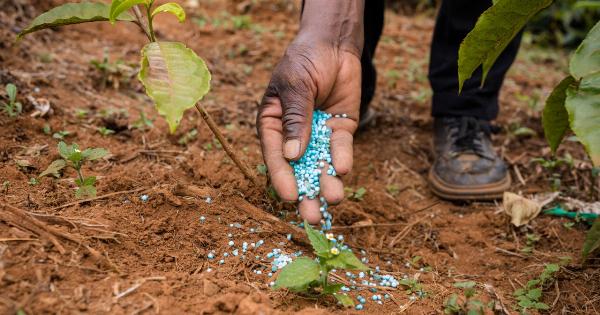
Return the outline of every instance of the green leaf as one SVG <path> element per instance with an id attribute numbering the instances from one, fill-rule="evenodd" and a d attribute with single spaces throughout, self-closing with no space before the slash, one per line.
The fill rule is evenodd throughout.
<path id="1" fill-rule="evenodd" d="M 519 299 L 518 305 L 522 307 L 523 308 L 529 308 L 536 304 L 533 302 L 526 297 L 521 295 L 522 299 Z"/>
<path id="2" fill-rule="evenodd" d="M 345 285 L 341 284 L 333 284 L 329 285 L 328 284 L 325 288 L 324 286 L 322 293 L 325 294 L 332 294 L 337 292 L 341 290 L 341 288 Z"/>
<path id="3" fill-rule="evenodd" d="M 471 77 L 473 73 L 479 66 L 483 66 L 483 71 L 482 84 L 495 61 L 510 42 L 519 32 L 530 18 L 538 12 L 552 3 L 552 0 L 530 0 L 526 1 L 518 0 L 499 0 L 481 15 L 472 31 L 468 34 L 460 45 L 458 62 L 459 92 L 461 91 L 465 81 Z"/>
<path id="4" fill-rule="evenodd" d="M 567 97 L 565 103 L 565 107 L 569 115 L 570 126 L 579 140 L 584 146 L 592 161 L 595 166 L 600 166 L 600 128 L 597 126 L 600 126 L 600 94 L 587 91 L 571 86 L 567 89 Z"/>
<path id="5" fill-rule="evenodd" d="M 174 42 L 154 42 L 146 45 L 142 51 L 141 69 L 138 77 L 145 87 L 147 94 L 155 101 L 158 112 L 165 117 L 169 125 L 171 133 L 175 131 L 183 115 L 184 111 L 192 107 L 209 91 L 211 75 L 204 61 L 182 43 Z"/>
<path id="6" fill-rule="evenodd" d="M 565 108 L 566 90 L 575 80 L 572 76 L 568 76 L 561 81 L 554 89 L 547 99 L 542 115 L 542 122 L 545 136 L 553 152 L 555 153 L 569 127 L 569 123 L 568 114 Z"/>
<path id="7" fill-rule="evenodd" d="M 536 301 L 540 299 L 542 295 L 542 289 L 540 288 L 534 288 L 536 289 L 532 289 L 527 292 L 527 297 L 531 300 Z"/>
<path id="8" fill-rule="evenodd" d="M 114 24 L 117 19 L 117 17 L 124 13 L 135 5 L 142 4 L 149 6 L 149 0 L 113 0 L 110 7 L 109 12 L 109 18 L 110 22 Z"/>
<path id="9" fill-rule="evenodd" d="M 577 1 L 573 6 L 573 8 L 583 8 L 600 9 L 600 1 L 593 1 L 589 0 L 591 1 Z"/>
<path id="10" fill-rule="evenodd" d="M 547 310 L 551 308 L 546 304 L 541 302 L 535 302 L 537 303 L 533 304 L 533 308 L 534 308 L 538 310 Z"/>
<path id="11" fill-rule="evenodd" d="M 93 186 L 96 182 L 96 178 L 95 176 L 92 176 L 84 178 L 83 182 L 82 182 L 77 178 L 75 181 L 76 185 L 81 187 L 82 186 Z"/>
<path id="12" fill-rule="evenodd" d="M 173 2 L 169 2 L 159 6 L 151 14 L 152 18 L 159 13 L 165 12 L 166 13 L 170 13 L 176 16 L 180 23 L 184 22 L 186 18 L 186 14 L 183 8 L 178 4 Z"/>
<path id="13" fill-rule="evenodd" d="M 527 282 L 526 287 L 528 289 L 530 289 L 536 286 L 541 283 L 541 280 L 539 279 L 532 279 Z"/>
<path id="14" fill-rule="evenodd" d="M 110 153 L 109 152 L 109 151 L 103 148 L 89 148 L 82 151 L 82 155 L 84 159 L 89 160 L 94 160 L 102 158 Z"/>
<path id="15" fill-rule="evenodd" d="M 322 256 L 329 257 L 329 254 L 331 247 L 329 240 L 323 234 L 316 230 L 311 227 L 305 219 L 304 224 L 305 230 L 312 246 L 315 252 L 318 256 Z"/>
<path id="16" fill-rule="evenodd" d="M 326 265 L 332 268 L 344 269 L 355 270 L 361 270 L 365 271 L 370 269 L 360 261 L 351 251 L 347 250 L 343 250 L 337 255 L 325 260 Z"/>
<path id="17" fill-rule="evenodd" d="M 6 91 L 10 101 L 13 102 L 16 100 L 17 91 L 17 87 L 13 84 L 12 83 L 8 83 L 5 88 Z"/>
<path id="18" fill-rule="evenodd" d="M 88 185 L 84 186 L 81 186 L 77 189 L 75 194 L 76 198 L 81 199 L 87 198 L 91 198 L 95 197 L 97 192 L 95 187 L 93 186 Z"/>
<path id="19" fill-rule="evenodd" d="M 571 58 L 569 66 L 569 70 L 572 76 L 578 80 L 594 73 L 600 71 L 600 22 L 598 22 L 588 33 Z"/>
<path id="20" fill-rule="evenodd" d="M 80 3 L 68 3 L 54 8 L 38 16 L 24 29 L 18 34 L 17 39 L 21 39 L 24 35 L 43 29 L 66 25 L 98 21 L 109 21 L 109 5 L 104 3 L 84 2 Z M 134 17 L 124 11 L 123 14 L 118 15 L 117 21 L 133 21 Z"/>
<path id="21" fill-rule="evenodd" d="M 57 177 L 59 176 L 59 171 L 63 169 L 66 165 L 66 161 L 62 159 L 61 159 L 53 161 L 45 170 L 38 176 L 41 177 L 51 174 Z"/>
<path id="22" fill-rule="evenodd" d="M 353 307 L 354 305 L 354 303 L 351 297 L 350 297 L 346 294 L 334 293 L 333 296 L 345 307 Z"/>
<path id="23" fill-rule="evenodd" d="M 469 289 L 474 287 L 476 286 L 476 282 L 472 281 L 467 281 L 465 282 L 455 282 L 453 286 L 457 288 Z"/>
<path id="24" fill-rule="evenodd" d="M 586 260 L 589 255 L 600 248 L 600 219 L 597 219 L 587 233 L 586 238 L 583 245 L 582 254 L 583 260 Z"/>
<path id="25" fill-rule="evenodd" d="M 304 291 L 307 289 L 311 282 L 319 280 L 320 276 L 320 268 L 318 263 L 311 259 L 304 257 L 300 257 L 287 265 L 282 269 L 275 282 L 274 289 L 283 288 L 287 288 L 294 291 Z"/>
<path id="26" fill-rule="evenodd" d="M 513 294 L 513 295 L 517 296 L 521 296 L 525 294 L 525 290 L 521 288 L 516 290 L 515 290 Z"/>

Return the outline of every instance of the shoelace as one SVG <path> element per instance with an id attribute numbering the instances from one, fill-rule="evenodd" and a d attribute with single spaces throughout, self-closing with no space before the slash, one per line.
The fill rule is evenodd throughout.
<path id="1" fill-rule="evenodd" d="M 477 119 L 473 117 L 464 116 L 459 118 L 450 118 L 448 122 L 450 133 L 450 138 L 454 140 L 453 147 L 454 154 L 458 155 L 462 153 L 474 153 L 481 157 L 491 159 L 492 157 L 486 154 L 481 136 L 489 136 L 493 133 L 497 133 L 499 128 L 488 123 Z"/>

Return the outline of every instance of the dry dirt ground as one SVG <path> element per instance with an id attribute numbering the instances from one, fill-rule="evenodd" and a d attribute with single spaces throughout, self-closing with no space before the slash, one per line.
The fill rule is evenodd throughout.
<path id="1" fill-rule="evenodd" d="M 497 203 L 454 204 L 438 200 L 429 192 L 424 178 L 431 162 L 429 102 L 430 94 L 426 77 L 428 47 L 433 26 L 432 13 L 407 16 L 388 10 L 385 31 L 377 56 L 380 77 L 374 106 L 380 113 L 376 127 L 356 136 L 355 170 L 343 180 L 351 190 L 366 189 L 363 198 L 351 198 L 333 208 L 334 224 L 352 248 L 365 251 L 371 267 L 379 266 L 389 274 L 416 279 L 425 294 L 416 298 L 405 287 L 387 292 L 394 297 L 379 305 L 369 300 L 362 311 L 342 309 L 331 297 L 319 299 L 268 289 L 270 261 L 264 257 L 275 246 L 288 253 L 311 250 L 299 241 L 287 241 L 284 225 L 259 215 L 265 211 L 288 221 L 294 220 L 293 207 L 271 200 L 263 187 L 254 187 L 236 169 L 195 111 L 189 111 L 176 134 L 171 136 L 139 84 L 126 69 L 109 75 L 107 87 L 102 88 L 102 74 L 89 63 L 109 52 L 109 61 L 135 65 L 145 38 L 134 25 L 87 24 L 48 30 L 32 35 L 15 45 L 15 34 L 42 10 L 66 1 L 6 0 L 0 13 L 0 86 L 13 81 L 19 88 L 19 98 L 24 104 L 24 114 L 15 119 L 0 114 L 0 260 L 0 314 L 10 314 L 22 310 L 25 314 L 74 313 L 111 314 L 254 313 L 316 313 L 423 314 L 443 313 L 443 303 L 451 293 L 461 293 L 452 285 L 458 281 L 477 281 L 478 298 L 514 312 L 514 290 L 540 274 L 545 264 L 558 262 L 567 255 L 573 260 L 562 267 L 555 282 L 544 291 L 542 301 L 551 306 L 550 313 L 597 313 L 600 309 L 600 276 L 597 258 L 582 266 L 579 254 L 588 225 L 542 215 L 523 228 L 513 228 Z M 254 124 L 257 105 L 273 67 L 297 29 L 298 3 L 273 0 L 242 1 L 210 0 L 195 9 L 188 8 L 188 19 L 183 26 L 167 15 L 156 21 L 159 38 L 185 42 L 207 61 L 213 75 L 212 90 L 203 102 L 235 149 L 254 170 L 262 163 Z M 510 164 L 514 182 L 512 191 L 530 194 L 550 191 L 551 172 L 561 181 L 560 189 L 566 194 L 585 199 L 595 196 L 589 179 L 590 165 L 578 143 L 567 141 L 558 154 L 570 153 L 576 165 L 547 172 L 531 159 L 551 156 L 542 136 L 539 111 L 545 98 L 564 73 L 567 53 L 547 51 L 525 45 L 506 79 L 499 122 L 504 128 L 496 138 L 496 145 Z M 64 140 L 85 147 L 109 148 L 111 156 L 83 167 L 86 174 L 98 176 L 98 196 L 106 197 L 79 204 L 74 196 L 73 171 L 66 171 L 60 179 L 47 177 L 31 182 L 57 155 L 55 133 L 69 131 Z M 228 257 L 222 266 L 206 257 L 212 249 L 219 255 L 229 250 L 228 239 L 237 243 L 264 240 L 266 244 L 242 257 Z M 49 101 L 54 112 L 42 117 L 30 117 L 35 110 L 29 97 L 38 102 Z M 135 128 L 142 112 L 155 122 L 152 128 Z M 521 137 L 520 127 L 531 128 L 537 135 Z M 116 133 L 102 136 L 99 127 L 111 128 Z M 528 235 L 539 235 L 539 241 L 527 245 Z M 266 185 L 266 176 L 256 170 L 261 182 Z"/>

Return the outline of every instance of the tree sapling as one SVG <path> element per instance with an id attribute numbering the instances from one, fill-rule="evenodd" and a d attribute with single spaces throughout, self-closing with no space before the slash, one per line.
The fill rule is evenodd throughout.
<path id="1" fill-rule="evenodd" d="M 103 148 L 89 148 L 82 151 L 77 144 L 68 145 L 64 142 L 60 141 L 58 145 L 58 152 L 62 158 L 54 161 L 38 176 L 41 177 L 52 174 L 57 177 L 59 176 L 59 171 L 66 167 L 73 168 L 76 172 L 77 176 L 75 179 L 75 183 L 78 187 L 75 193 L 76 198 L 95 197 L 96 195 L 96 190 L 95 186 L 96 180 L 96 176 L 91 176 L 85 177 L 82 173 L 82 165 L 87 161 L 97 160 L 109 154 L 107 150 Z"/>
<path id="2" fill-rule="evenodd" d="M 22 104 L 16 100 L 17 94 L 17 88 L 13 83 L 8 83 L 5 88 L 8 98 L 8 102 L 0 102 L 3 108 L 3 111 L 10 117 L 15 117 L 19 115 L 22 111 Z"/>

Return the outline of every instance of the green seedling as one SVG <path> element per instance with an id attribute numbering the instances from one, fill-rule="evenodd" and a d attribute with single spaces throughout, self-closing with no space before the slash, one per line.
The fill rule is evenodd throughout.
<path id="1" fill-rule="evenodd" d="M 535 244 L 542 238 L 540 236 L 536 234 L 535 234 L 530 233 L 526 234 L 526 245 L 525 247 L 521 249 L 521 252 L 530 254 L 531 253 L 532 253 L 535 248 Z"/>
<path id="2" fill-rule="evenodd" d="M 266 175 L 268 170 L 267 169 L 266 165 L 264 164 L 260 164 L 256 166 L 258 173 L 262 175 Z"/>
<path id="3" fill-rule="evenodd" d="M 365 195 L 367 191 L 364 187 L 360 187 L 355 190 L 351 188 L 347 187 L 343 189 L 344 190 L 346 194 L 347 198 L 349 198 L 358 201 L 362 201 L 364 196 Z"/>
<path id="4" fill-rule="evenodd" d="M 314 229 L 305 221 L 304 226 L 314 252 L 317 257 L 316 261 L 307 257 L 300 257 L 295 260 L 284 267 L 279 274 L 275 282 L 274 289 L 285 288 L 295 292 L 300 292 L 314 296 L 322 296 L 333 295 L 343 306 L 347 307 L 354 306 L 353 300 L 347 295 L 339 292 L 343 285 L 330 283 L 328 281 L 329 272 L 333 269 L 344 270 L 360 270 L 364 271 L 369 270 L 352 252 L 350 249 L 343 249 L 341 242 L 335 242 L 333 234 L 324 234 Z"/>
<path id="5" fill-rule="evenodd" d="M 494 302 L 493 301 L 486 305 L 484 302 L 474 298 L 477 293 L 476 288 L 476 282 L 472 281 L 468 281 L 464 282 L 458 282 L 454 283 L 454 287 L 463 290 L 464 299 L 461 299 L 458 294 L 454 293 L 445 301 L 444 308 L 444 314 L 462 315 L 464 314 L 471 315 L 483 315 L 487 309 L 493 310 L 494 306 Z"/>
<path id="6" fill-rule="evenodd" d="M 2 183 L 2 189 L 3 193 L 8 193 L 9 188 L 11 183 L 9 183 L 11 182 L 7 180 Z"/>
<path id="7" fill-rule="evenodd" d="M 63 140 L 63 139 L 71 134 L 72 133 L 66 130 L 62 130 L 57 132 L 56 132 L 51 136 L 55 139 L 59 140 Z"/>
<path id="8" fill-rule="evenodd" d="M 98 127 L 97 130 L 102 136 L 108 136 L 115 133 L 115 131 L 111 129 L 107 128 L 103 126 L 102 127 Z"/>
<path id="9" fill-rule="evenodd" d="M 164 13 L 174 15 L 181 24 L 186 20 L 186 14 L 184 10 L 178 3 L 170 2 L 155 5 L 155 0 L 112 0 L 110 4 L 94 2 L 67 3 L 51 9 L 36 18 L 18 34 L 17 39 L 21 39 L 25 35 L 44 29 L 73 24 L 104 21 L 110 21 L 113 25 L 117 22 L 131 22 L 138 26 L 146 36 L 149 42 L 141 49 L 140 69 L 137 77 L 144 87 L 147 95 L 153 100 L 158 113 L 166 119 L 171 133 L 175 132 L 181 121 L 186 110 L 194 107 L 200 112 L 202 119 L 206 121 L 210 130 L 216 135 L 217 139 L 225 139 L 214 123 L 210 115 L 198 102 L 209 92 L 211 76 L 204 60 L 198 56 L 195 52 L 179 42 L 158 41 L 154 27 L 154 20 L 157 15 Z M 224 140 L 220 140 L 226 152 L 243 174 L 257 186 L 261 186 L 247 167 Z M 238 23 L 239 27 L 244 27 L 247 23 L 243 18 Z"/>
<path id="10" fill-rule="evenodd" d="M 198 132 L 196 128 L 194 128 L 192 129 L 179 138 L 178 143 L 178 144 L 182 145 L 186 145 L 190 142 L 196 139 L 198 135 Z"/>
<path id="11" fill-rule="evenodd" d="M 82 167 L 85 162 L 96 160 L 104 157 L 110 153 L 105 148 L 89 148 L 84 150 L 80 150 L 77 144 L 68 145 L 64 142 L 60 141 L 58 145 L 58 152 L 62 158 L 54 161 L 38 176 L 41 177 L 51 175 L 58 177 L 60 176 L 60 171 L 66 167 L 74 169 L 77 175 L 75 179 L 75 183 L 78 187 L 75 193 L 76 198 L 96 197 L 96 192 L 95 184 L 96 182 L 96 177 L 94 176 L 85 177 L 82 173 Z"/>
<path id="12" fill-rule="evenodd" d="M 75 111 L 75 116 L 79 119 L 84 119 L 88 116 L 89 112 L 87 109 L 83 108 L 77 108 Z"/>
<path id="13" fill-rule="evenodd" d="M 528 314 L 528 310 L 547 310 L 551 307 L 541 301 L 544 287 L 553 282 L 555 273 L 559 271 L 561 265 L 557 264 L 547 264 L 539 277 L 528 281 L 526 285 L 522 288 L 515 290 L 513 294 L 518 302 L 517 307 L 521 314 Z"/>
<path id="14" fill-rule="evenodd" d="M 100 72 L 101 76 L 100 81 L 100 88 L 105 89 L 109 83 L 112 85 L 113 89 L 118 90 L 122 83 L 128 83 L 135 75 L 136 70 L 132 67 L 126 64 L 121 60 L 117 60 L 114 62 L 110 62 L 108 52 L 105 48 L 103 55 L 103 60 L 98 60 L 94 59 L 89 62 L 96 70 Z"/>
<path id="15" fill-rule="evenodd" d="M 48 124 L 44 124 L 44 126 L 42 128 L 42 132 L 47 135 L 50 135 L 52 132 L 51 126 Z"/>
<path id="16" fill-rule="evenodd" d="M 412 278 L 406 278 L 399 280 L 399 284 L 405 287 L 406 289 L 405 293 L 408 295 L 413 295 L 413 294 L 420 298 L 423 298 L 427 296 L 427 292 L 423 289 L 422 285 L 418 281 L 418 279 Z"/>
<path id="17" fill-rule="evenodd" d="M 129 128 L 143 130 L 150 129 L 154 126 L 153 121 L 154 120 L 149 119 L 143 111 L 140 111 L 140 115 L 139 119 L 134 122 Z"/>
<path id="18" fill-rule="evenodd" d="M 39 182 L 37 178 L 33 177 L 32 176 L 29 180 L 29 185 L 34 186 L 38 184 L 39 184 Z"/>
<path id="19" fill-rule="evenodd" d="M 5 90 L 8 97 L 8 102 L 0 102 L 3 108 L 3 111 L 10 117 L 15 117 L 19 115 L 22 111 L 22 104 L 17 101 L 17 88 L 14 84 L 10 83 L 6 85 Z"/>

